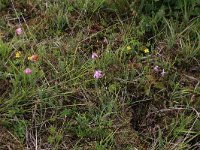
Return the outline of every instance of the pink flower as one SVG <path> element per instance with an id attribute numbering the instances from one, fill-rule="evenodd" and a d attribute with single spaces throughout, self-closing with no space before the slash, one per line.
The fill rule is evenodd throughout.
<path id="1" fill-rule="evenodd" d="M 158 72 L 159 70 L 159 66 L 155 66 L 154 69 L 155 72 Z"/>
<path id="2" fill-rule="evenodd" d="M 22 28 L 20 27 L 16 29 L 16 34 L 18 35 L 22 34 Z"/>
<path id="3" fill-rule="evenodd" d="M 97 59 L 98 57 L 97 53 L 94 52 L 92 55 L 92 59 Z"/>
<path id="4" fill-rule="evenodd" d="M 96 72 L 95 70 L 94 77 L 94 78 L 98 79 L 103 77 L 104 75 L 102 71 L 98 70 Z"/>
<path id="5" fill-rule="evenodd" d="M 161 74 L 163 78 L 164 77 L 166 72 L 165 72 L 164 68 Z"/>
<path id="6" fill-rule="evenodd" d="M 24 73 L 28 75 L 31 74 L 32 74 L 32 70 L 30 68 L 26 68 L 24 71 Z"/>

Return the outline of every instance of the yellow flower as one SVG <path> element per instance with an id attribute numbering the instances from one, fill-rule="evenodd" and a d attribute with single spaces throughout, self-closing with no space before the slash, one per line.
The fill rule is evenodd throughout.
<path id="1" fill-rule="evenodd" d="M 32 56 L 30 56 L 29 55 L 28 60 L 32 60 Z"/>
<path id="2" fill-rule="evenodd" d="M 131 50 L 131 47 L 129 46 L 127 46 L 127 50 Z"/>
<path id="3" fill-rule="evenodd" d="M 15 54 L 15 58 L 20 58 L 21 56 L 21 52 L 19 51 L 18 50 Z"/>
<path id="4" fill-rule="evenodd" d="M 149 53 L 149 49 L 147 48 L 145 48 L 144 51 L 144 53 Z"/>

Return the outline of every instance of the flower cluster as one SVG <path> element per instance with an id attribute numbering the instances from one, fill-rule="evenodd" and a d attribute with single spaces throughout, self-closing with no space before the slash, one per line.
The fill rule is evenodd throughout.
<path id="1" fill-rule="evenodd" d="M 99 79 L 103 77 L 104 75 L 104 73 L 100 70 L 96 70 L 94 73 L 93 77 L 97 79 Z M 94 61 L 95 60 L 99 58 L 99 55 L 95 52 L 93 52 L 91 57 Z"/>
<path id="2" fill-rule="evenodd" d="M 99 70 L 95 70 L 97 71 L 94 71 L 94 75 L 92 76 L 96 79 L 99 79 L 103 77 L 104 75 L 103 71 Z M 28 60 L 34 62 L 38 61 L 39 59 L 38 55 L 36 54 L 32 54 L 34 55 L 28 56 Z M 33 71 L 29 68 L 27 68 L 24 70 L 24 74 L 28 75 L 32 74 Z M 95 52 L 93 52 L 91 57 L 94 61 L 95 60 L 99 58 L 99 55 Z M 21 27 L 17 28 L 15 32 L 16 32 L 17 35 L 21 35 L 23 32 Z M 22 54 L 21 51 L 17 51 L 15 54 L 15 58 L 20 58 Z M 153 69 L 156 73 L 160 72 L 160 67 L 156 65 L 156 67 L 155 65 Z M 162 69 L 161 76 L 164 77 L 166 73 L 164 69 Z M 149 49 L 147 48 L 145 48 L 144 51 L 145 54 L 148 54 L 149 53 Z M 126 48 L 128 51 L 132 50 L 132 47 L 131 46 L 127 46 Z M 105 38 L 104 37 L 104 42 L 107 43 L 108 43 L 107 39 Z"/>
<path id="3" fill-rule="evenodd" d="M 28 60 L 29 60 L 33 62 L 35 62 L 39 60 L 39 58 L 37 54 L 35 54 L 30 56 L 29 55 Z M 24 74 L 28 75 L 32 74 L 33 71 L 29 68 L 27 68 L 24 70 Z M 21 27 L 18 27 L 15 32 L 16 32 L 16 33 L 18 36 L 22 34 L 22 32 L 23 32 Z M 16 58 L 20 58 L 22 56 L 22 52 L 20 51 L 18 51 L 16 52 L 14 57 Z"/>
<path id="4" fill-rule="evenodd" d="M 159 72 L 159 68 L 161 67 L 158 66 L 154 66 L 153 70 L 158 73 Z M 164 77 L 166 73 L 164 69 L 162 69 L 161 76 Z"/>

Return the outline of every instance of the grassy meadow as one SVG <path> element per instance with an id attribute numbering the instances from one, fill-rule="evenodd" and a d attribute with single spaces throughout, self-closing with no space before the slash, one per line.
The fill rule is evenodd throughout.
<path id="1" fill-rule="evenodd" d="M 200 0 L 0 0 L 0 150 L 137 150 L 200 150 Z"/>

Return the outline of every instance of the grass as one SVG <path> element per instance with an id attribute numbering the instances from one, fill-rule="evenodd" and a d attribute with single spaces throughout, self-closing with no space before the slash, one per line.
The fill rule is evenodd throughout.
<path id="1" fill-rule="evenodd" d="M 198 0 L 157 1 L 100 0 L 93 1 L 91 0 L 75 1 L 64 0 L 60 1 L 10 0 L 0 0 L 0 85 L 0 149 L 93 149 L 97 150 L 112 149 L 123 149 L 127 150 L 136 149 L 164 150 L 171 149 L 177 150 L 188 149 L 199 149 L 200 131 L 199 125 L 200 97 L 200 80 L 199 76 L 200 64 L 200 36 L 199 31 L 200 23 L 199 4 Z M 95 70 L 102 70 L 104 77 L 97 79 L 93 78 Z M 40 58 L 34 62 L 27 59 L 35 53 Z M 27 68 L 32 69 L 32 74 L 28 75 L 23 72 Z M 16 35 L 17 27 L 22 27 L 22 34 Z M 98 53 L 98 59 L 92 59 L 92 52 Z M 15 58 L 17 51 L 21 54 L 19 58 Z M 158 71 L 153 70 L 158 65 Z M 162 76 L 162 71 L 167 72 Z"/>

